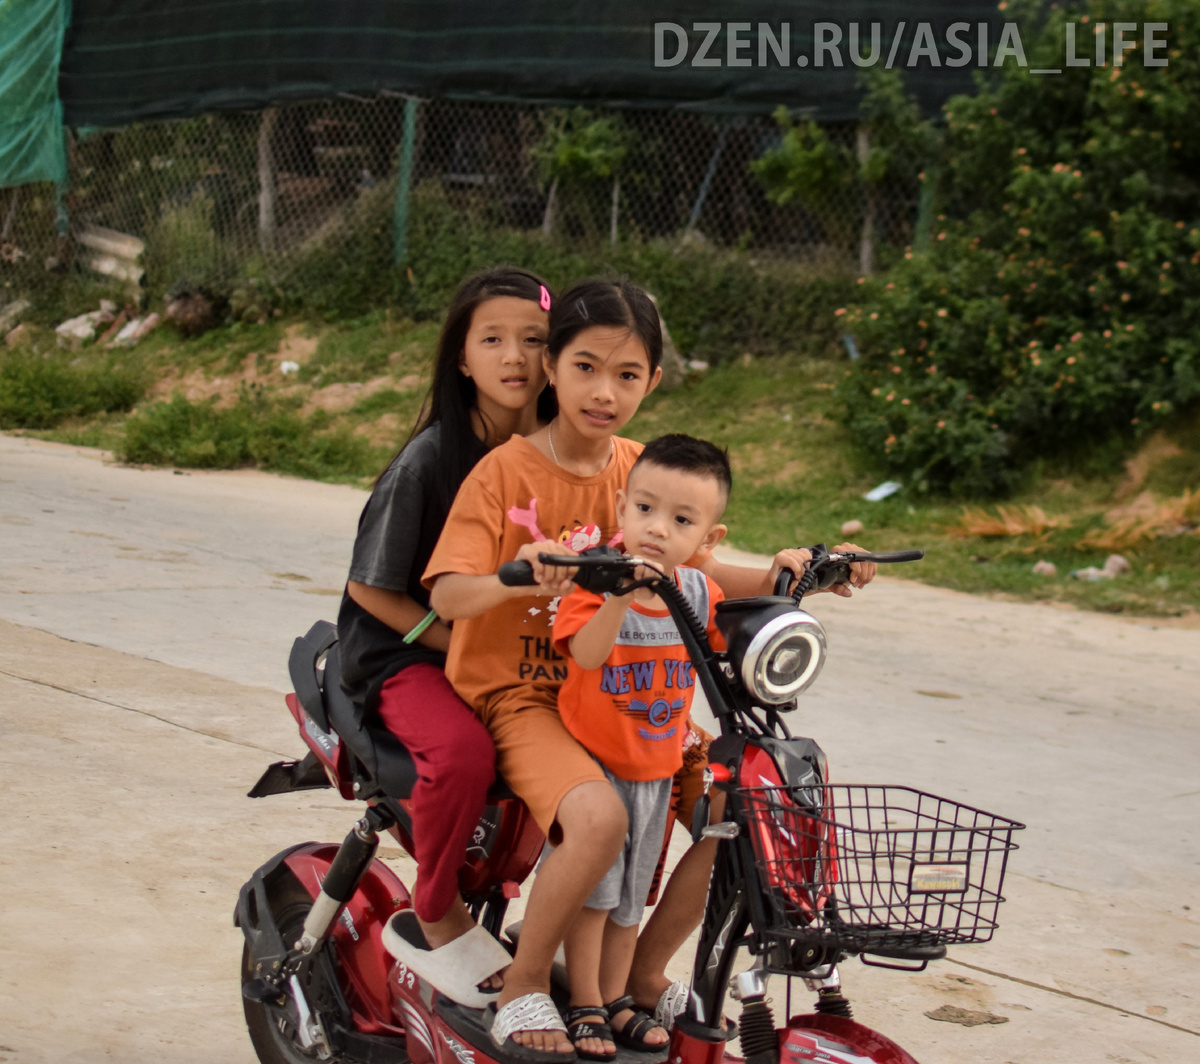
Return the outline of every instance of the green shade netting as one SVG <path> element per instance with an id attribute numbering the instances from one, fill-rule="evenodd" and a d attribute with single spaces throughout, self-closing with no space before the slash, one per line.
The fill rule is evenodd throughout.
<path id="1" fill-rule="evenodd" d="M 69 16 L 69 0 L 0 0 L 0 188 L 42 181 L 65 183 L 67 171 L 61 108 L 57 88 L 59 64 L 64 32 Z"/>
<path id="2" fill-rule="evenodd" d="M 936 24 L 939 48 L 944 48 L 945 28 L 954 21 L 988 22 L 993 49 L 1004 15 L 993 0 L 598 0 L 129 0 L 74 0 L 58 85 L 69 127 L 110 127 L 232 110 L 252 110 L 298 100 L 389 91 L 426 97 L 571 102 L 704 110 L 714 113 L 766 112 L 783 103 L 825 121 L 857 120 L 861 93 L 856 68 L 847 58 L 840 67 L 771 64 L 749 68 L 655 65 L 655 23 L 729 23 L 790 25 L 795 55 L 812 53 L 816 21 L 836 18 L 841 26 L 878 24 L 888 42 L 894 32 L 905 39 L 900 66 L 915 43 L 916 22 Z M 906 85 L 930 114 L 951 94 L 972 91 L 974 67 L 932 66 L 925 60 L 905 73 Z M 713 45 L 718 55 L 727 55 L 727 34 Z M 692 47 L 698 51 L 705 32 L 697 32 Z"/>

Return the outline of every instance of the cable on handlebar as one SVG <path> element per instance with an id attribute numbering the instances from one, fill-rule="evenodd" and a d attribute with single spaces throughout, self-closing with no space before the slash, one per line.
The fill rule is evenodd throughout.
<path id="1" fill-rule="evenodd" d="M 649 586 L 666 601 L 671 612 L 679 624 L 680 636 L 695 667 L 699 681 L 715 713 L 721 705 L 733 706 L 735 702 L 707 637 L 707 629 L 671 577 L 665 575 L 636 582 L 636 586 Z M 616 593 L 621 576 L 631 574 L 638 563 L 612 548 L 596 547 L 571 557 L 540 553 L 538 557 L 543 564 L 577 568 L 575 583 L 597 593 L 605 591 Z M 591 577 L 592 573 L 603 574 L 607 586 L 596 586 Z M 633 591 L 635 586 L 627 586 L 620 591 Z"/>

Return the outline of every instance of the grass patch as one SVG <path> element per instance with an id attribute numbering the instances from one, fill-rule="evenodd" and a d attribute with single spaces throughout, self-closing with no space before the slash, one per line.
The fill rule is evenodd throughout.
<path id="1" fill-rule="evenodd" d="M 332 427 L 330 415 L 320 412 L 303 417 L 295 406 L 258 389 L 243 389 L 232 406 L 219 407 L 215 398 L 195 403 L 178 393 L 167 402 L 156 403 L 133 415 L 126 424 L 124 440 L 117 453 L 127 462 L 209 469 L 226 469 L 253 466 L 270 471 L 323 480 L 357 481 L 377 467 L 386 455 L 344 426 Z"/>
<path id="2" fill-rule="evenodd" d="M 729 358 L 669 394 L 653 393 L 626 431 L 638 440 L 681 429 L 729 447 L 736 481 L 727 516 L 731 545 L 767 554 L 785 545 L 840 542 L 843 522 L 861 519 L 866 529 L 852 538 L 873 549 L 924 548 L 924 562 L 892 569 L 890 574 L 973 593 L 1069 604 L 1090 609 L 1141 616 L 1172 616 L 1200 609 L 1200 536 L 1169 529 L 1119 548 L 1134 570 L 1108 582 L 1091 584 L 1070 578 L 1070 570 L 1102 565 L 1110 549 L 1086 546 L 1085 538 L 1114 530 L 1114 508 L 1146 499 L 1159 508 L 1200 487 L 1200 414 L 1177 417 L 1150 451 L 1130 457 L 1114 447 L 1042 462 L 1004 505 L 1007 513 L 1026 515 L 1010 535 L 961 534 L 965 523 L 980 524 L 980 510 L 994 523 L 1003 524 L 998 506 L 902 494 L 876 504 L 860 497 L 884 477 L 841 422 L 834 389 L 846 366 L 836 359 L 796 355 Z M 126 461 L 211 469 L 249 467 L 324 480 L 369 484 L 407 436 L 425 394 L 438 325 L 380 312 L 349 322 L 309 324 L 293 319 L 229 326 L 187 341 L 162 328 L 132 351 L 78 356 L 0 351 L 0 366 L 17 365 L 52 396 L 53 425 L 35 430 L 42 437 L 113 450 Z M 207 380 L 226 379 L 214 400 L 188 400 L 182 394 L 126 413 L 70 413 L 70 386 L 55 392 L 55 380 L 139 379 L 144 382 L 169 370 L 179 378 L 198 369 Z M 286 338 L 305 335 L 316 345 L 297 374 L 239 385 L 248 355 L 258 355 L 258 372 Z M 391 382 L 355 400 L 349 385 L 383 376 Z M 1058 566 L 1057 578 L 1035 576 L 1032 565 L 1043 558 Z M 1047 522 L 1028 518 L 1039 507 Z M 38 330 L 38 344 L 54 342 Z"/>
<path id="3" fill-rule="evenodd" d="M 368 421 L 389 413 L 403 415 L 414 414 L 421 402 L 421 393 L 409 391 L 404 392 L 389 388 L 374 393 L 356 403 L 349 413 Z"/>
<path id="4" fill-rule="evenodd" d="M 30 348 L 23 347 L 0 352 L 0 429 L 49 429 L 68 420 L 131 409 L 146 391 L 147 374 L 139 367 L 120 364 L 112 357 L 75 357 L 56 350 L 41 354 Z"/>
<path id="5" fill-rule="evenodd" d="M 887 570 L 892 575 L 972 593 L 1063 603 L 1106 612 L 1175 617 L 1200 608 L 1200 535 L 1195 531 L 1151 538 L 1120 550 L 1133 566 L 1132 572 L 1099 584 L 1070 578 L 1071 570 L 1102 566 L 1109 551 L 1080 545 L 1089 532 L 1111 527 L 1105 517 L 1127 485 L 1127 468 L 1107 462 L 1086 476 L 1047 464 L 1005 508 L 1040 507 L 1047 516 L 1064 518 L 1058 527 L 1003 536 L 960 535 L 964 503 L 899 494 L 876 504 L 860 497 L 884 477 L 857 452 L 847 431 L 837 420 L 833 387 L 843 369 L 836 362 L 782 357 L 719 366 L 669 395 L 651 395 L 627 431 L 639 440 L 682 429 L 730 448 L 735 484 L 726 516 L 732 546 L 767 554 L 787 545 L 842 542 L 841 525 L 852 518 L 863 522 L 865 530 L 852 538 L 873 550 L 919 547 L 927 551 L 924 561 Z M 1176 492 L 1200 487 L 1200 418 L 1175 425 L 1170 441 L 1181 452 L 1153 467 L 1140 490 Z M 1045 558 L 1059 569 L 1055 579 L 1033 574 L 1033 564 Z"/>
<path id="6" fill-rule="evenodd" d="M 395 316 L 390 312 L 382 312 L 349 322 L 340 323 L 325 330 L 313 356 L 301 371 L 301 379 L 319 386 L 337 383 L 360 382 L 389 373 L 426 372 L 431 362 L 440 326 L 434 322 L 415 323 L 408 319 Z"/>

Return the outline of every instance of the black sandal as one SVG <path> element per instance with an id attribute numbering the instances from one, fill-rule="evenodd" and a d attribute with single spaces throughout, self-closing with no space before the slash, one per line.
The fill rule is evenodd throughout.
<path id="1" fill-rule="evenodd" d="M 627 995 L 603 1006 L 610 1018 L 625 1010 L 629 1010 L 634 1013 L 621 1030 L 613 1029 L 612 1037 L 616 1044 L 639 1053 L 666 1053 L 670 1042 L 648 1043 L 643 1038 L 650 1031 L 661 1026 L 656 1020 L 638 1007 L 632 996 Z"/>
<path id="2" fill-rule="evenodd" d="M 586 1051 L 578 1047 L 578 1042 L 588 1038 L 593 1038 L 616 1042 L 615 1036 L 607 1021 L 610 1016 L 607 1008 L 600 1006 L 575 1006 L 568 1009 L 564 1016 L 567 1027 L 568 1036 L 575 1045 L 577 1056 L 583 1060 L 602 1062 L 613 1062 L 616 1057 L 616 1051 L 609 1053 L 599 1053 Z M 603 1016 L 605 1022 L 597 1022 L 587 1017 Z"/>

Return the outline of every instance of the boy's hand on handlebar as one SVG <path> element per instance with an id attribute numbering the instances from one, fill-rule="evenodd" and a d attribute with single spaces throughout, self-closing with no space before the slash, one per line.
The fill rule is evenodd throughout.
<path id="1" fill-rule="evenodd" d="M 850 565 L 850 584 L 836 584 L 826 589 L 842 597 L 852 597 L 851 586 L 860 590 L 874 579 L 877 573 L 877 564 L 873 562 L 855 562 Z M 865 552 L 864 548 L 851 543 L 842 543 L 832 548 L 832 553 L 847 552 Z"/>
<path id="2" fill-rule="evenodd" d="M 655 562 L 649 561 L 638 556 L 631 556 L 627 560 L 632 563 L 636 563 L 636 567 L 626 580 L 625 584 L 666 576 L 665 570 Z"/>
<path id="3" fill-rule="evenodd" d="M 806 548 L 788 548 L 778 552 L 775 556 L 767 577 L 765 594 L 771 594 L 775 586 L 776 581 L 782 569 L 789 569 L 797 579 L 805 572 L 812 557 L 811 552 Z M 788 589 L 789 593 L 795 586 L 794 579 Z"/>
<path id="4" fill-rule="evenodd" d="M 570 594 L 574 587 L 572 580 L 578 570 L 574 567 L 556 566 L 546 565 L 539 560 L 538 553 L 550 553 L 561 556 L 575 556 L 577 552 L 563 544 L 555 543 L 550 540 L 522 545 L 519 549 L 515 560 L 529 562 L 538 588 L 535 594 L 552 597 Z"/>

